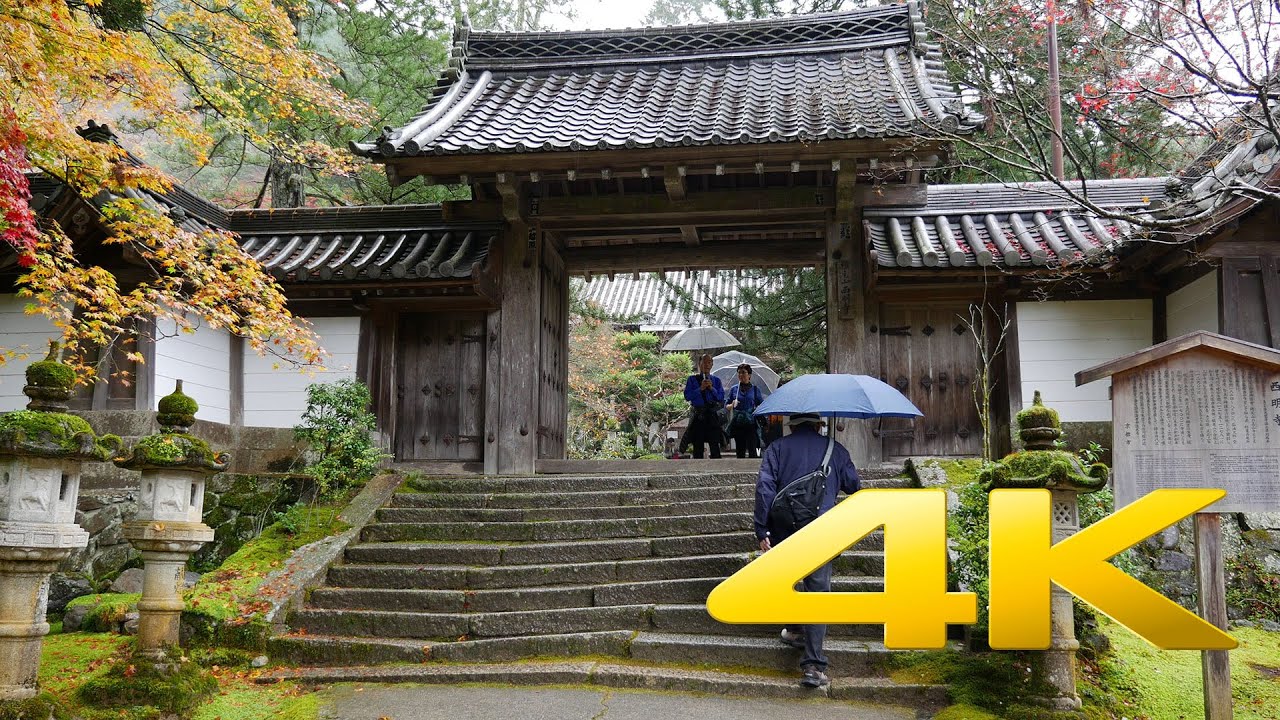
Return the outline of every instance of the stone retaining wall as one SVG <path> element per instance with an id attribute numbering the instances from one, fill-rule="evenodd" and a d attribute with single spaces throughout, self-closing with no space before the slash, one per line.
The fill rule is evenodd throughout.
<path id="1" fill-rule="evenodd" d="M 1141 580 L 1166 596 L 1192 611 L 1196 611 L 1197 595 L 1194 565 L 1195 551 L 1192 521 L 1188 519 L 1161 532 L 1136 546 L 1134 554 L 1141 567 Z M 1227 567 L 1227 588 L 1239 587 L 1244 581 L 1231 570 L 1242 558 L 1253 557 L 1263 570 L 1273 576 L 1280 576 L 1280 513 L 1233 513 L 1222 517 L 1223 553 Z M 1249 608 L 1228 604 L 1228 615 L 1235 624 L 1249 620 Z M 1267 629 L 1280 630 L 1280 617 L 1258 619 L 1258 623 L 1275 625 Z"/>
<path id="2" fill-rule="evenodd" d="M 313 486 L 305 476 L 284 473 L 244 474 L 223 473 L 212 478 L 206 486 L 204 506 L 204 522 L 215 530 L 215 539 L 193 557 L 192 566 L 204 570 L 215 567 L 274 521 L 274 515 L 304 498 Z M 137 473 L 133 473 L 135 480 L 133 487 L 87 490 L 80 492 L 76 522 L 90 534 L 89 546 L 75 552 L 63 562 L 52 583 L 49 610 L 60 611 L 72 598 L 98 590 L 106 590 L 102 585 L 125 569 L 140 564 L 140 556 L 123 537 L 122 523 L 133 517 L 137 509 Z"/>

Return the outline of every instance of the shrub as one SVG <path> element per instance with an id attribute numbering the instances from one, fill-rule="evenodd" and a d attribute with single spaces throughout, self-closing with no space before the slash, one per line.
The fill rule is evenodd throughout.
<path id="1" fill-rule="evenodd" d="M 295 426 L 295 437 L 308 443 L 316 453 L 316 460 L 303 470 L 314 477 L 322 494 L 329 494 L 362 484 L 376 474 L 387 455 L 374 446 L 370 435 L 376 428 L 376 418 L 369 410 L 371 398 L 368 388 L 359 381 L 347 379 L 331 383 L 310 384 L 307 388 L 308 405 L 299 425 Z"/>

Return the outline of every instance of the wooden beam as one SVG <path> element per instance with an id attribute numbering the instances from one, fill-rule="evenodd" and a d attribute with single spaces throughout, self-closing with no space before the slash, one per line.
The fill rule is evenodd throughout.
<path id="1" fill-rule="evenodd" d="M 689 225 L 685 225 L 680 227 L 681 234 L 683 238 L 685 245 L 690 246 L 695 246 L 699 245 L 701 241 L 696 226 Z"/>
<path id="2" fill-rule="evenodd" d="M 641 228 L 651 228 L 657 226 L 748 224 L 761 220 L 824 221 L 834 202 L 829 193 L 815 194 L 813 188 L 793 187 L 704 192 L 689 194 L 684 200 L 673 200 L 665 195 L 652 193 L 617 196 L 543 198 L 539 217 L 543 226 L 552 229 L 583 229 L 629 225 Z"/>
<path id="3" fill-rule="evenodd" d="M 923 207 L 927 205 L 928 197 L 927 185 L 920 183 L 886 183 L 877 185 L 858 185 L 854 190 L 855 203 L 861 207 Z"/>
<path id="4" fill-rule="evenodd" d="M 822 240 L 778 241 L 704 244 L 696 246 L 676 246 L 664 247 L 662 253 L 639 253 L 635 246 L 619 246 L 568 248 L 565 253 L 565 262 L 570 274 L 648 271 L 659 271 L 669 268 L 731 268 L 747 266 L 776 267 L 821 265 L 824 260 Z"/>
<path id="5" fill-rule="evenodd" d="M 242 427 L 244 423 L 244 401 L 245 397 L 244 378 L 244 364 L 245 342 L 243 337 L 232 334 L 229 339 L 229 422 L 234 427 Z M 358 362 L 362 360 L 367 353 L 367 345 L 358 355 Z M 360 342 L 364 343 L 364 333 L 361 332 Z M 362 321 L 361 331 L 365 330 Z M 367 383 L 367 380 L 360 378 Z"/>
<path id="6" fill-rule="evenodd" d="M 387 160 L 388 165 L 397 167 L 397 179 L 403 181 L 418 175 L 433 175 L 438 181 L 445 177 L 463 174 L 481 175 L 502 172 L 549 172 L 609 167 L 616 172 L 646 166 L 684 165 L 710 168 L 717 164 L 751 169 L 757 161 L 771 165 L 783 165 L 795 161 L 829 161 L 832 157 L 855 158 L 880 158 L 890 163 L 896 155 L 917 154 L 924 155 L 937 154 L 945 161 L 946 150 L 943 141 L 922 141 L 916 137 L 894 139 L 863 138 L 805 143 L 784 142 L 761 144 L 546 152 L 465 154 L 450 156 L 425 155 Z"/>
<path id="7" fill-rule="evenodd" d="M 682 201 L 686 199 L 687 191 L 685 176 L 686 169 L 685 166 L 667 166 L 664 170 L 664 183 L 668 198 L 672 201 Z"/>

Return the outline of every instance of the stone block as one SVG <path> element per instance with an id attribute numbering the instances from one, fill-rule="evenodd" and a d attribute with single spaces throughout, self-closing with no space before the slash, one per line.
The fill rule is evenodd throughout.
<path id="1" fill-rule="evenodd" d="M 1161 554 L 1156 558 L 1155 569 L 1166 572 L 1182 572 L 1190 570 L 1193 566 L 1193 561 L 1191 557 L 1182 553 L 1172 551 L 1168 551 Z"/>
<path id="2" fill-rule="evenodd" d="M 1269 513 L 1242 513 L 1241 516 L 1245 527 L 1250 530 L 1280 530 L 1280 512 L 1271 512 Z"/>
<path id="3" fill-rule="evenodd" d="M 134 568 L 123 571 L 120 575 L 110 586 L 110 592 L 114 593 L 129 594 L 140 594 L 143 590 L 144 570 L 141 568 Z"/>
<path id="4" fill-rule="evenodd" d="M 78 499 L 78 509 L 86 512 L 100 509 L 107 504 L 98 495 L 81 493 Z"/>
<path id="5" fill-rule="evenodd" d="M 100 552 L 91 560 L 91 572 L 94 577 L 102 577 L 117 573 L 138 555 L 129 544 L 119 544 L 100 549 Z"/>
<path id="6" fill-rule="evenodd" d="M 219 505 L 211 511 L 207 511 L 204 515 L 203 522 L 207 525 L 216 529 L 227 523 L 236 519 L 238 512 L 228 506 Z"/>
<path id="7" fill-rule="evenodd" d="M 53 613 L 62 612 L 70 601 L 78 597 L 93 594 L 93 589 L 87 579 L 78 575 L 71 575 L 60 573 L 53 573 L 50 579 L 46 612 Z"/>
<path id="8" fill-rule="evenodd" d="M 92 608 L 87 605 L 81 605 L 67 610 L 63 617 L 63 632 L 75 632 L 80 630 L 86 617 Z"/>
<path id="9" fill-rule="evenodd" d="M 120 523 L 115 523 L 107 528 L 95 538 L 98 547 L 105 547 L 122 544 L 126 541 L 123 534 L 123 525 Z"/>

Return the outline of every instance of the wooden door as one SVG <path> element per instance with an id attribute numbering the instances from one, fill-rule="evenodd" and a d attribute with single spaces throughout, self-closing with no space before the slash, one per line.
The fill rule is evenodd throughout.
<path id="1" fill-rule="evenodd" d="M 396 455 L 399 460 L 445 460 L 474 461 L 482 459 L 485 391 L 485 314 L 478 312 L 401 314 L 397 336 L 397 398 Z"/>
<path id="2" fill-rule="evenodd" d="M 978 347 L 963 321 L 968 317 L 967 305 L 884 305 L 879 330 L 881 345 L 881 379 L 903 392 L 925 415 L 914 420 L 884 419 L 878 422 L 885 457 L 979 455 L 981 451 L 981 427 L 974 397 L 974 379 L 980 367 Z"/>

